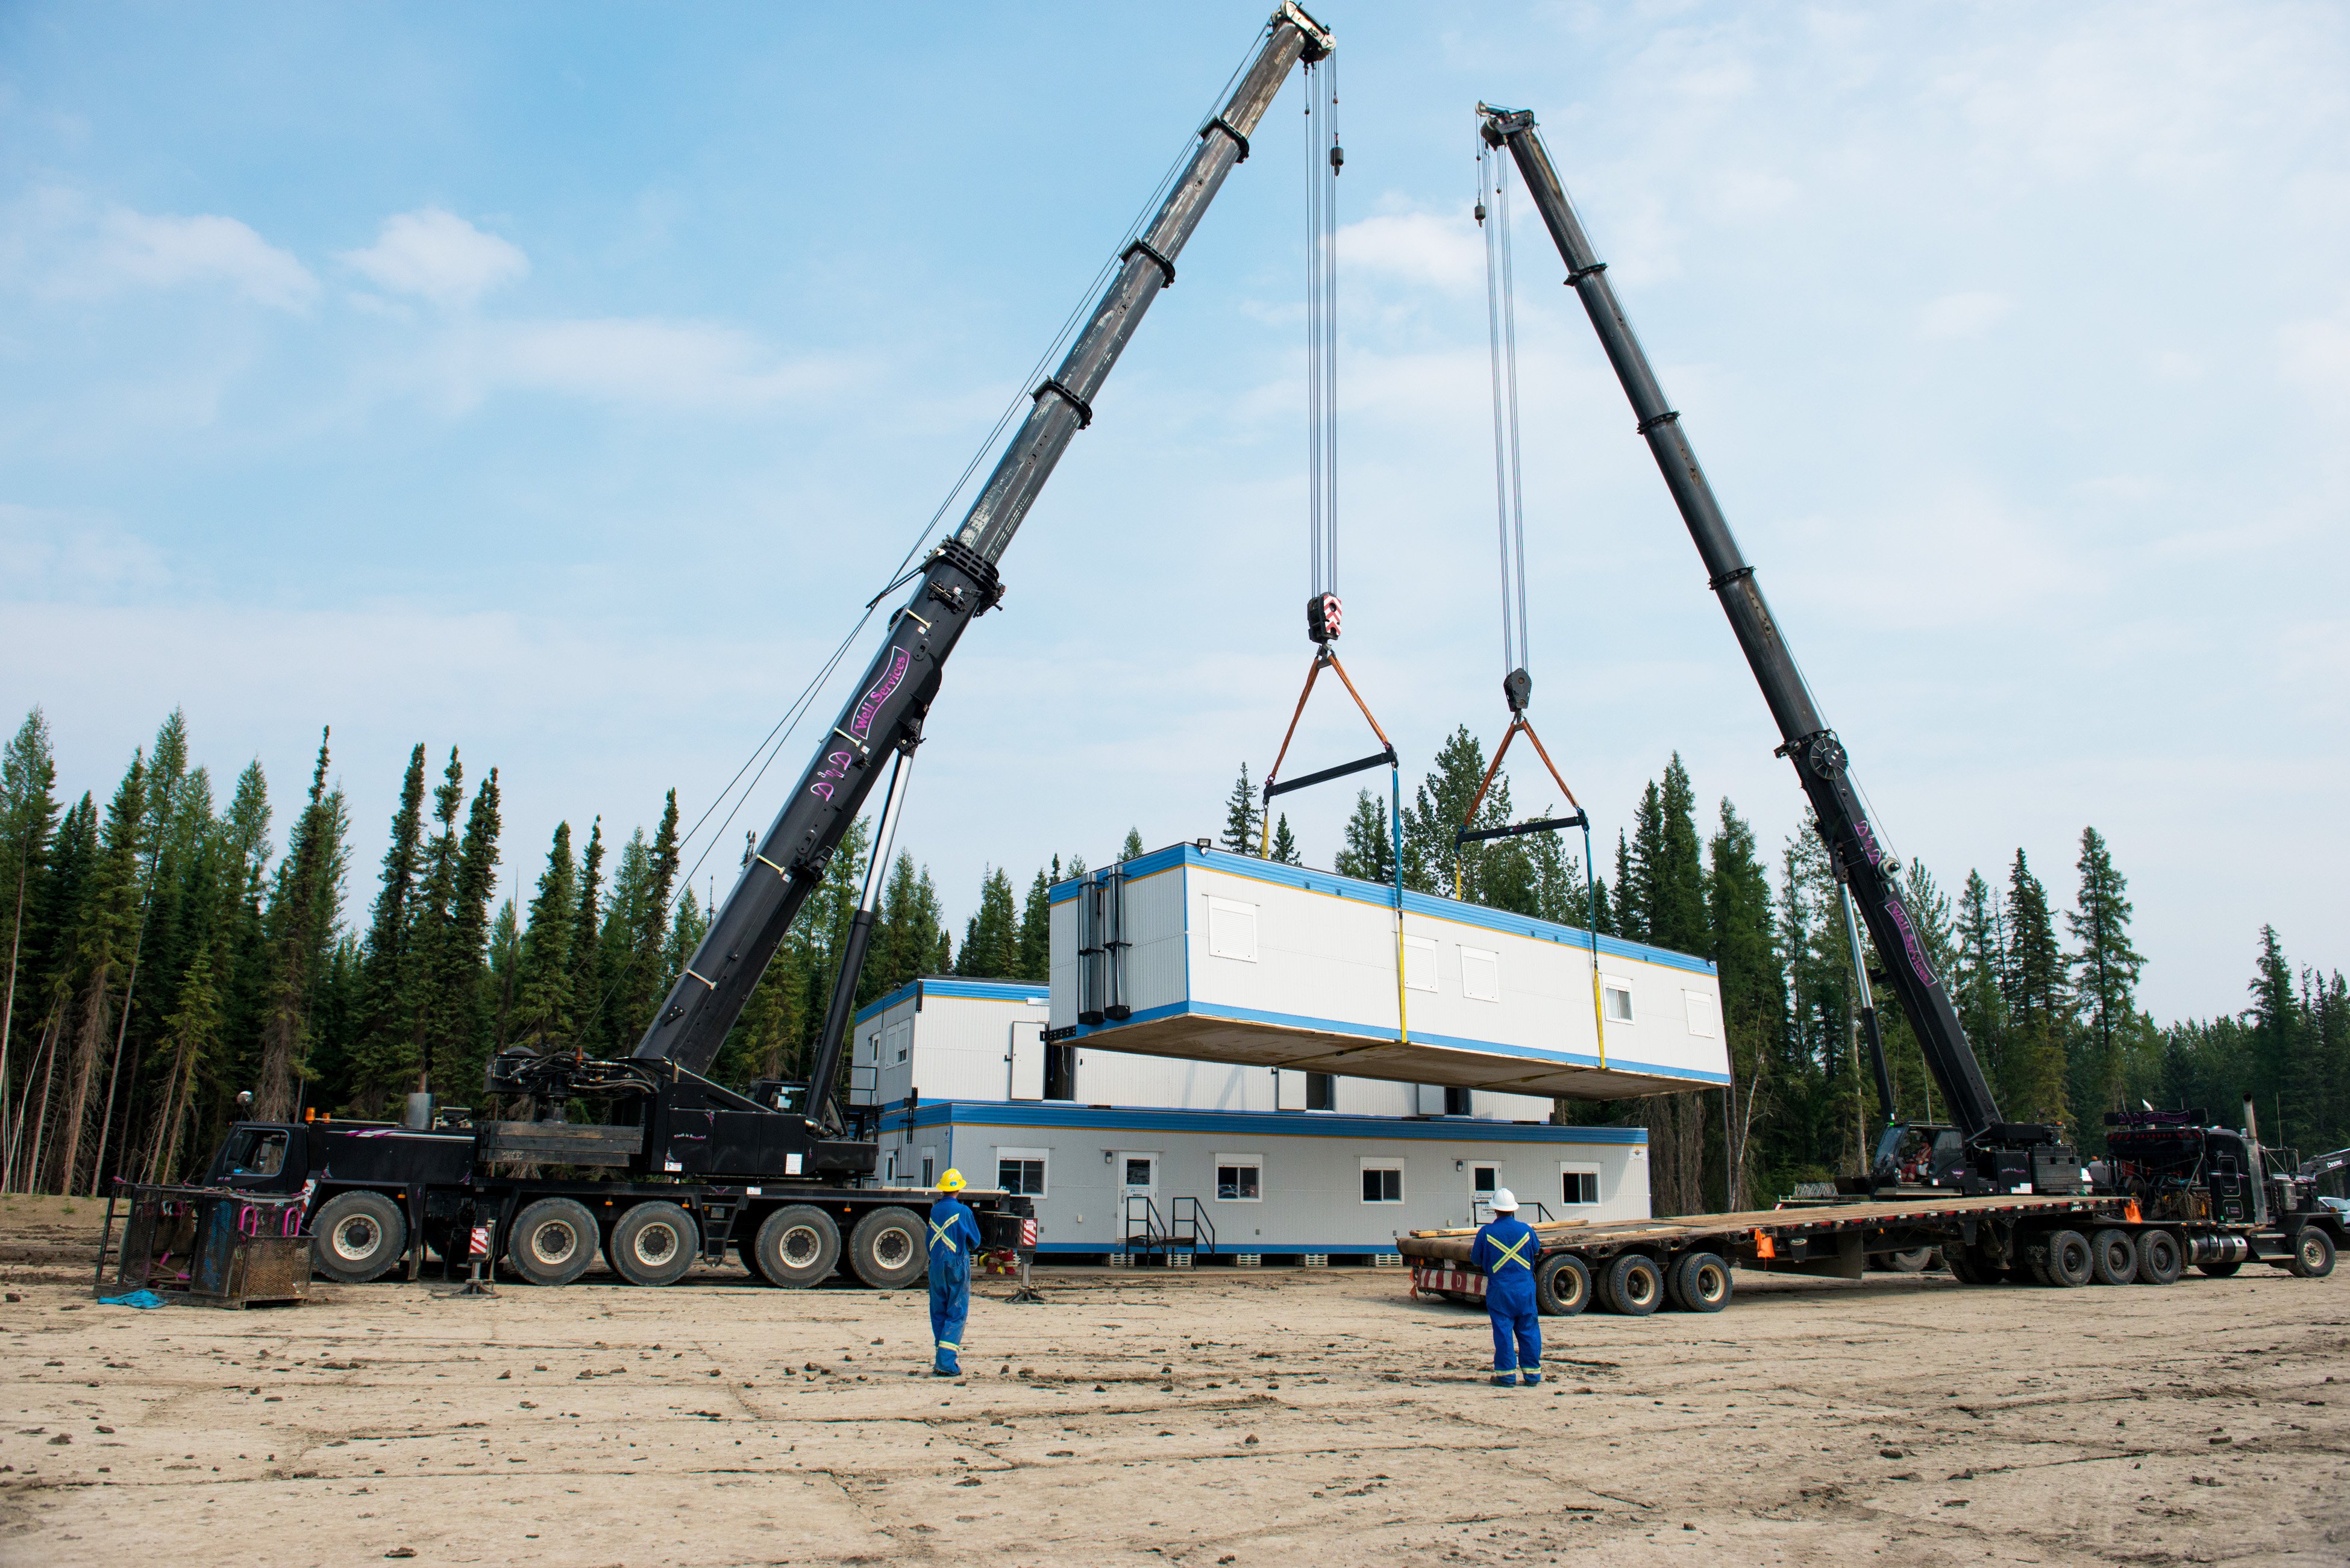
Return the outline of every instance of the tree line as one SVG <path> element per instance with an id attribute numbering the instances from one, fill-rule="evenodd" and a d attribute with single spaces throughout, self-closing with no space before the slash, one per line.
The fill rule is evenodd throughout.
<path id="1" fill-rule="evenodd" d="M 283 825 L 257 761 L 219 789 L 174 711 L 107 796 L 59 801 L 47 724 L 36 708 L 0 753 L 0 909 L 7 950 L 0 1018 L 0 1188 L 90 1193 L 114 1178 L 166 1181 L 198 1171 L 232 1119 L 399 1116 L 405 1095 L 428 1085 L 446 1103 L 475 1102 L 490 1055 L 513 1046 L 620 1055 L 634 1047 L 706 929 L 707 912 L 688 884 L 675 793 L 625 838 L 559 824 L 527 896 L 500 899 L 500 775 L 414 746 L 377 865 L 359 869 L 348 800 L 334 781 L 328 732 Z M 1447 741 L 1402 814 L 1405 885 L 1573 925 L 1696 953 L 1719 964 L 1735 1090 L 1623 1103 L 1564 1103 L 1563 1118 L 1648 1125 L 1659 1213 L 1755 1200 L 1862 1161 L 1876 1107 L 1856 1045 L 1850 949 L 1817 834 L 1799 828 L 1772 861 L 1726 798 L 1711 834 L 1700 834 L 1694 787 L 1677 755 L 1644 793 L 1607 877 L 1593 877 L 1554 835 L 1454 846 L 1486 764 L 1482 746 L 1463 726 Z M 2273 929 L 2262 929 L 2247 1009 L 2158 1027 L 2138 1005 L 2126 884 L 2095 829 L 2084 830 L 2074 906 L 2059 914 L 2021 850 L 1997 885 L 1971 871 L 1954 899 L 1915 861 L 1903 872 L 1922 940 L 1950 988 L 2008 1116 L 2064 1122 L 2094 1153 L 2103 1108 L 2147 1102 L 2229 1112 L 2245 1088 L 2257 1095 L 2269 1138 L 2313 1149 L 2350 1143 L 2350 999 L 2340 973 L 2293 968 Z M 1019 890 L 1005 867 L 988 867 L 958 941 L 929 870 L 903 853 L 892 862 L 857 996 L 861 1006 L 926 973 L 1046 981 L 1051 886 L 1085 871 L 1083 858 L 1055 857 Z M 871 847 L 862 819 L 836 854 L 712 1066 L 721 1081 L 806 1075 Z M 1334 869 L 1382 883 L 1397 874 L 1388 805 L 1366 790 L 1346 825 Z M 1284 818 L 1266 836 L 1244 767 L 1227 805 L 1223 847 L 1304 862 Z M 1899 1099 L 1912 1116 L 1937 1108 L 1916 1042 L 1891 1010 L 1884 1021 Z M 1477 826 L 1515 821 L 1507 780 L 1496 778 Z M 355 877 L 368 903 L 363 922 L 345 919 Z M 1139 831 L 1128 831 L 1119 858 L 1145 852 Z"/>

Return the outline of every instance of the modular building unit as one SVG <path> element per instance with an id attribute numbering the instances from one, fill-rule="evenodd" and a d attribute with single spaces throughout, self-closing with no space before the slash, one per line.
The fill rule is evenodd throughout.
<path id="1" fill-rule="evenodd" d="M 1534 1096 L 1602 1099 L 1686 1091 L 1729 1083 L 1715 966 L 1702 959 L 1603 936 L 1596 941 L 1605 1032 L 1595 1009 L 1592 939 L 1579 929 L 1419 893 L 1404 893 L 1399 942 L 1394 888 L 1186 844 L 1153 853 L 1055 887 L 1051 897 L 1051 1036 L 1131 1052 Z"/>
<path id="2" fill-rule="evenodd" d="M 1156 1110 L 1053 1104 L 924 1102 L 884 1115 L 883 1139 L 931 1148 L 940 1171 L 952 1164 L 974 1182 L 1030 1197 L 1037 1210 L 1040 1253 L 1066 1259 L 1114 1253 L 1125 1246 L 1131 1217 L 1166 1222 L 1201 1214 L 1200 1256 L 1371 1255 L 1399 1252 L 1398 1237 L 1412 1231 L 1481 1222 L 1492 1215 L 1479 1203 L 1499 1186 L 1512 1189 L 1524 1206 L 1522 1217 L 1556 1221 L 1646 1219 L 1650 1210 L 1646 1131 L 1640 1128 L 1564 1127 L 1453 1117 L 1408 1119 L 1315 1113 Z"/>

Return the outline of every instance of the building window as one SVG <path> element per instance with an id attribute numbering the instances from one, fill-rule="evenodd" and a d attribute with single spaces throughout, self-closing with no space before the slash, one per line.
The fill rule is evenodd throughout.
<path id="1" fill-rule="evenodd" d="M 1367 1203 L 1401 1203 L 1404 1199 L 1403 1171 L 1400 1164 L 1376 1164 L 1367 1160 L 1362 1167 L 1363 1202 Z"/>
<path id="2" fill-rule="evenodd" d="M 1696 1037 L 1711 1039 L 1720 1037 L 1718 1004 L 1712 995 L 1703 992 L 1684 991 L 1685 1009 L 1690 1033 Z"/>
<path id="3" fill-rule="evenodd" d="M 1404 984 L 1409 989 L 1434 992 L 1438 991 L 1437 945 L 1432 939 L 1408 936 L 1404 938 Z"/>
<path id="4" fill-rule="evenodd" d="M 1492 1002 L 1500 1001 L 1499 956 L 1497 952 L 1463 946 L 1459 950 L 1463 993 L 1468 999 Z"/>
<path id="5" fill-rule="evenodd" d="M 1076 1046 L 1067 1044 L 1055 1044 L 1045 1046 L 1045 1057 L 1043 1098 L 1049 1100 L 1074 1100 L 1076 1096 Z"/>
<path id="6" fill-rule="evenodd" d="M 1607 1022 L 1631 1024 L 1634 1021 L 1632 993 L 1627 983 L 1603 980 L 1604 1012 Z"/>
<path id="7" fill-rule="evenodd" d="M 1444 1090 L 1444 1114 L 1450 1116 L 1470 1116 L 1472 1108 L 1471 1089 L 1460 1086 L 1446 1086 Z"/>
<path id="8" fill-rule="evenodd" d="M 1472 1192 L 1480 1199 L 1489 1199 L 1499 1188 L 1499 1170 L 1497 1167 L 1480 1165 L 1472 1168 Z"/>
<path id="9" fill-rule="evenodd" d="M 1041 1198 L 1045 1196 L 1046 1155 L 1044 1150 L 998 1149 L 997 1187 L 1009 1194 Z"/>
<path id="10" fill-rule="evenodd" d="M 1599 1173 L 1596 1167 L 1562 1167 L 1562 1202 L 1570 1206 L 1588 1206 L 1600 1203 Z"/>
<path id="11" fill-rule="evenodd" d="M 1263 1158 L 1262 1155 L 1221 1153 L 1215 1156 L 1216 1177 L 1215 1196 L 1219 1201 L 1261 1201 L 1263 1197 Z"/>
<path id="12" fill-rule="evenodd" d="M 921 1155 L 921 1186 L 927 1189 L 934 1185 L 935 1168 L 935 1156 L 928 1150 Z"/>
<path id="13" fill-rule="evenodd" d="M 1330 1111 L 1335 1109 L 1335 1076 L 1331 1074 L 1308 1072 L 1305 1075 L 1305 1108 L 1310 1111 Z"/>
<path id="14" fill-rule="evenodd" d="M 1155 1186 L 1154 1158 L 1147 1156 L 1128 1156 L 1124 1161 L 1124 1185 L 1130 1189 L 1147 1189 Z"/>

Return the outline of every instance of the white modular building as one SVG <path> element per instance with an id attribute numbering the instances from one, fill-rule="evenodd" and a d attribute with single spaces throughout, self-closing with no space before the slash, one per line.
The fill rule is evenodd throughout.
<path id="1" fill-rule="evenodd" d="M 1481 1199 L 1500 1186 L 1517 1191 L 1530 1218 L 1641 1218 L 1649 1213 L 1646 1134 L 1641 1128 L 1549 1127 L 1547 1097 L 1133 1054 L 1085 1041 L 1047 1039 L 1050 997 L 1045 985 L 931 977 L 911 982 L 860 1011 L 852 1038 L 851 1101 L 880 1110 L 879 1181 L 926 1185 L 954 1167 L 974 1183 L 1030 1195 L 1040 1217 L 1040 1253 L 1065 1262 L 1123 1256 L 1137 1234 L 1183 1237 L 1178 1251 L 1206 1260 L 1367 1260 L 1393 1252 L 1399 1232 L 1485 1220 Z"/>
<path id="2" fill-rule="evenodd" d="M 1541 919 L 1185 843 L 1060 884 L 1051 892 L 1051 1036 L 1090 1047 L 1493 1093 L 1607 1099 L 1721 1086 L 1730 1082 L 1715 966 L 1708 961 Z"/>

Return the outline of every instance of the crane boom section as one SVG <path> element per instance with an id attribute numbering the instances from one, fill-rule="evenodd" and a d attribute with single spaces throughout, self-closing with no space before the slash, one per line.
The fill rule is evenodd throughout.
<path id="1" fill-rule="evenodd" d="M 1036 389 L 1033 406 L 956 533 L 942 542 L 783 806 L 633 1054 L 705 1071 L 879 776 L 879 764 L 915 734 L 937 691 L 942 665 L 972 620 L 1003 596 L 997 564 L 1075 433 L 1091 422 L 1093 400 L 1151 302 L 1174 278 L 1176 259 L 1293 68 L 1332 52 L 1332 36 L 1294 4 L 1285 4 L 1268 24 L 1262 46 L 1220 112 L 1203 130 L 1191 161 L 1102 293 L 1084 329 L 1052 376 Z M 818 1062 L 814 1080 L 827 1089 L 838 1064 Z"/>
<path id="2" fill-rule="evenodd" d="M 1702 560 L 1710 581 L 1765 698 L 1828 845 L 1957 1125 L 1971 1141 L 2002 1126 L 1998 1106 L 1898 883 L 1895 865 L 1871 828 L 1850 775 L 1846 750 L 1823 720 L 1684 432 L 1580 223 L 1529 112 L 1481 108 L 1487 142 L 1508 149 L 1568 270 L 1568 280 L 1581 299 Z"/>

